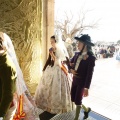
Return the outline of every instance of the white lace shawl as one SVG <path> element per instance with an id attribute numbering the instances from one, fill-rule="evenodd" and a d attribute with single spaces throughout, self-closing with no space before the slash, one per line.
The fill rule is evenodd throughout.
<path id="1" fill-rule="evenodd" d="M 20 67 L 18 62 L 17 59 L 16 54 L 14 48 L 14 47 L 10 38 L 6 33 L 3 33 L 4 37 L 4 40 L 3 45 L 6 47 L 8 55 L 12 58 L 13 62 L 15 65 L 17 72 L 17 82 L 16 80 L 17 91 L 18 95 L 20 95 L 26 91 L 27 89 L 27 88 L 24 81 L 23 74 Z"/>

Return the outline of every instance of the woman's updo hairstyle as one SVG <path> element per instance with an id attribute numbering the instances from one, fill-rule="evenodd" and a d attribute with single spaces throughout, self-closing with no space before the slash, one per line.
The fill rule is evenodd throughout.
<path id="1" fill-rule="evenodd" d="M 55 38 L 55 35 L 51 36 L 51 39 L 54 39 L 55 43 L 57 42 Z"/>

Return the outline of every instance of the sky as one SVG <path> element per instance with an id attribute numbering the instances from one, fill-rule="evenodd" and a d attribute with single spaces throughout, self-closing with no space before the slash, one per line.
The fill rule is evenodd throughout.
<path id="1" fill-rule="evenodd" d="M 100 41 L 113 42 L 117 42 L 115 41 L 120 40 L 120 11 L 120 0 L 55 0 L 55 19 L 56 17 L 60 19 L 63 18 L 64 20 L 64 15 L 63 15 L 65 11 L 69 13 L 70 13 L 70 11 L 75 15 L 73 16 L 77 16 L 80 10 L 86 11 L 90 11 L 86 14 L 86 22 L 98 21 L 98 27 L 95 29 L 90 29 L 83 32 L 90 35 L 93 41 Z"/>

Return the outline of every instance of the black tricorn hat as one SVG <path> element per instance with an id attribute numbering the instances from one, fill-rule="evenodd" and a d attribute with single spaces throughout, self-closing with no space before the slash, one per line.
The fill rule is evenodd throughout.
<path id="1" fill-rule="evenodd" d="M 75 37 L 76 40 L 81 42 L 89 46 L 94 46 L 94 43 L 91 42 L 91 37 L 87 34 L 83 34 L 83 35 L 79 37 Z"/>

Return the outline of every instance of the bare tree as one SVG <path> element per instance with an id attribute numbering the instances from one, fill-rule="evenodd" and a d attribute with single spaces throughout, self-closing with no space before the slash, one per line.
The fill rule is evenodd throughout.
<path id="1" fill-rule="evenodd" d="M 73 39 L 75 35 L 79 35 L 85 30 L 97 28 L 98 24 L 98 19 L 97 21 L 93 21 L 90 23 L 86 23 L 86 16 L 89 11 L 85 12 L 82 12 L 78 14 L 77 19 L 74 19 L 74 14 L 73 16 L 72 12 L 70 12 L 70 16 L 66 11 L 64 14 L 64 16 L 61 20 L 56 18 L 55 23 L 55 29 L 60 30 L 62 34 L 64 40 L 67 40 L 65 39 L 70 38 L 71 40 Z"/>

